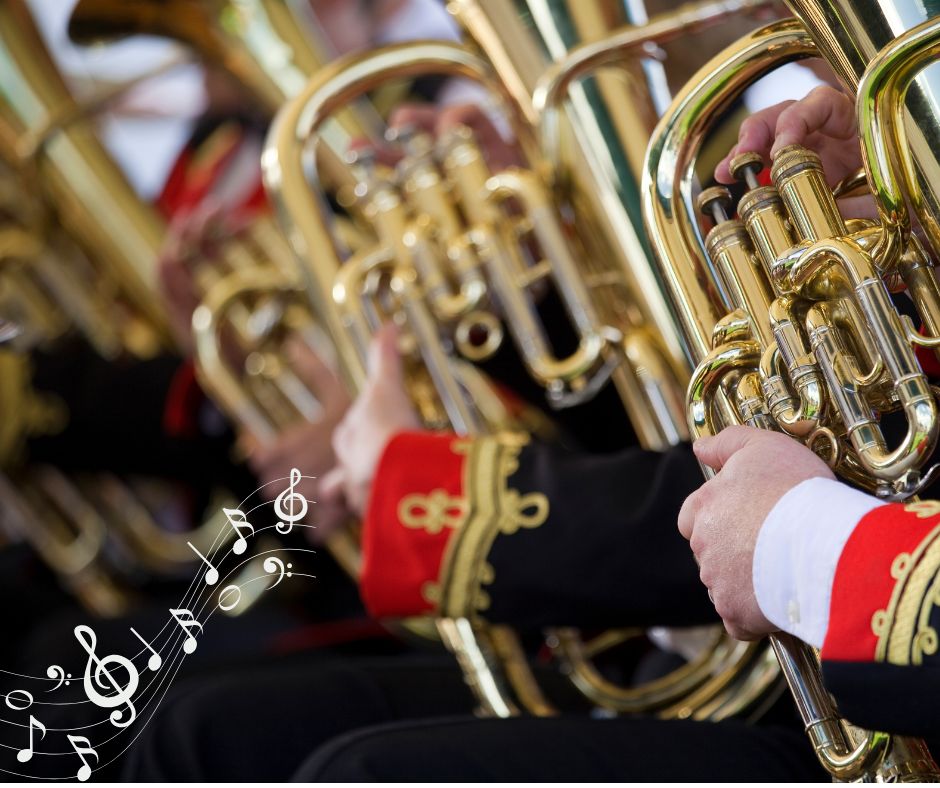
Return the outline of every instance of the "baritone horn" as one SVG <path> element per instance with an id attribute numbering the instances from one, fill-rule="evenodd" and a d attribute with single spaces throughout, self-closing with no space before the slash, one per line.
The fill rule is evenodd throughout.
<path id="1" fill-rule="evenodd" d="M 940 347 L 936 332 L 940 296 L 933 270 L 938 247 L 936 194 L 931 188 L 938 166 L 937 71 L 925 68 L 935 59 L 940 39 L 940 18 L 925 21 L 921 3 L 789 3 L 800 19 L 774 24 L 742 40 L 708 63 L 677 97 L 651 140 L 644 183 L 644 211 L 649 233 L 696 366 L 688 391 L 689 423 L 694 436 L 712 434 L 733 423 L 783 431 L 815 449 L 840 475 L 890 500 L 902 500 L 918 492 L 935 474 L 923 470 L 937 441 L 936 397 L 914 354 L 914 346 Z M 817 155 L 799 146 L 784 148 L 774 159 L 769 187 L 759 184 L 760 157 L 743 152 L 732 163 L 732 171 L 747 187 L 734 219 L 723 187 L 696 193 L 696 158 L 714 121 L 748 86 L 783 62 L 822 55 L 856 96 L 867 179 L 862 174 L 831 190 Z M 859 729 L 843 721 L 822 683 L 815 651 L 782 633 L 770 639 L 820 761 L 836 780 L 916 781 L 940 779 L 940 771 L 922 740 Z M 876 199 L 879 219 L 842 218 L 835 197 L 866 184 Z M 923 337 L 895 310 L 885 283 L 906 286 L 929 333 Z M 891 444 L 875 415 L 892 412 L 904 416 L 907 432 Z M 926 234 L 927 246 L 911 233 L 907 202 L 914 206 Z M 713 228 L 706 234 L 695 209 L 706 214 Z"/>
<path id="2" fill-rule="evenodd" d="M 393 320 L 405 329 L 402 349 L 412 376 L 410 389 L 426 424 L 472 435 L 508 426 L 498 406 L 499 401 L 472 363 L 487 357 L 502 340 L 501 320 L 532 378 L 543 386 L 550 404 L 560 408 L 585 402 L 612 381 L 646 447 L 665 448 L 687 435 L 681 397 L 687 371 L 681 341 L 636 228 L 638 158 L 633 148 L 610 149 L 610 159 L 621 166 L 617 188 L 597 174 L 605 166 L 588 153 L 612 124 L 620 145 L 646 138 L 640 114 L 623 113 L 623 81 L 604 82 L 601 101 L 578 88 L 577 159 L 567 174 L 547 168 L 536 130 L 539 114 L 531 95 L 544 68 L 539 42 L 570 41 L 571 31 L 593 16 L 584 3 L 557 4 L 558 18 L 532 2 L 536 41 L 520 16 L 493 3 L 468 1 L 450 4 L 485 56 L 453 43 L 427 42 L 388 47 L 342 60 L 323 70 L 278 114 L 263 155 L 266 185 L 294 250 L 311 306 L 329 332 L 352 392 L 365 383 L 365 348 L 382 319 Z M 316 160 L 321 127 L 338 108 L 387 81 L 429 74 L 468 79 L 481 85 L 510 124 L 526 165 L 492 173 L 470 131 L 458 128 L 438 141 L 409 130 L 395 139 L 403 156 L 394 173 L 361 152 L 350 158 L 358 199 L 347 208 L 375 236 L 366 247 L 348 249 L 336 239 Z M 648 687 L 618 688 L 592 669 L 578 638 L 567 631 L 555 638 L 573 665 L 574 680 L 591 700 L 617 711 L 661 710 L 664 715 L 715 717 L 745 708 L 749 703 L 728 701 L 729 688 L 744 680 L 750 700 L 762 695 L 775 676 L 757 648 L 719 638 L 677 675 Z M 535 311 L 537 286 L 552 286 L 564 304 L 576 342 L 574 353 L 556 353 Z M 759 3 L 697 4 L 662 28 L 676 34 Z M 514 706 L 499 693 L 489 693 L 482 704 L 493 714 L 511 713 Z M 493 671 L 474 661 L 476 689 L 492 687 Z M 551 185 L 579 172 L 578 190 L 561 196 Z M 440 622 L 451 632 L 472 630 L 471 622 L 458 618 Z M 470 638 L 454 648 L 459 655 L 480 650 Z M 444 600 L 440 610 L 457 617 L 467 614 Z M 528 709 L 546 714 L 544 702 L 537 698 Z M 757 667 L 757 677 L 743 678 L 742 669 Z M 486 628 L 475 628 L 474 638 L 487 638 Z M 577 231 L 573 217 L 589 231 Z"/>

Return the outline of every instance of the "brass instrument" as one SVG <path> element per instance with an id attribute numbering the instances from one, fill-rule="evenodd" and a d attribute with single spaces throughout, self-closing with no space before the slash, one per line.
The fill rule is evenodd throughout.
<path id="1" fill-rule="evenodd" d="M 76 325 L 102 355 L 113 356 L 123 351 L 146 356 L 170 345 L 168 326 L 156 295 L 155 264 L 166 226 L 161 217 L 137 196 L 98 139 L 89 110 L 76 104 L 43 45 L 25 4 L 19 0 L 0 4 L 0 61 L 5 65 L 0 97 L 0 146 L 5 186 L 0 233 L 0 294 L 11 288 L 12 274 L 20 278 L 10 300 L 24 313 L 18 340 L 24 347 Z M 99 537 L 88 536 L 90 524 L 105 522 L 116 539 L 124 541 L 123 557 L 134 556 L 144 567 L 160 572 L 198 561 L 185 542 L 203 545 L 219 533 L 219 523 L 211 521 L 184 535 L 165 532 L 130 488 L 114 479 L 72 480 L 56 475 L 51 493 L 46 482 L 53 472 L 28 470 L 18 484 L 36 491 L 16 502 L 11 496 L 8 514 L 18 533 L 25 534 L 70 586 L 72 576 L 88 574 L 69 557 L 71 544 L 105 544 Z M 6 365 L 0 392 L 17 417 L 5 416 L 0 461 L 7 470 L 24 435 L 39 428 L 32 425 L 44 412 L 28 390 L 27 359 L 12 351 L 1 360 Z M 81 582 L 82 596 L 92 609 L 108 616 L 119 611 L 112 582 L 104 589 L 101 566 L 96 564 L 94 583 Z M 26 341 L 31 322 L 44 328 Z M 25 189 L 30 181 L 43 187 L 37 195 Z M 76 503 L 74 507 L 54 503 L 60 500 Z"/>
<path id="2" fill-rule="evenodd" d="M 774 24 L 742 40 L 711 61 L 676 98 L 651 141 L 644 180 L 644 212 L 651 239 L 696 368 L 688 392 L 689 423 L 694 435 L 710 434 L 737 423 L 783 431 L 817 450 L 840 474 L 888 499 L 907 499 L 934 476 L 921 471 L 937 441 L 936 397 L 913 352 L 913 344 L 937 348 L 938 287 L 932 267 L 937 254 L 936 149 L 938 127 L 936 66 L 929 67 L 940 43 L 940 19 L 926 19 L 923 4 L 878 2 L 818 4 L 797 0 L 788 3 L 801 20 Z M 748 188 L 731 220 L 725 189 L 709 189 L 696 196 L 696 158 L 714 119 L 756 79 L 786 61 L 822 55 L 856 96 L 867 178 L 857 177 L 831 191 L 816 154 L 795 145 L 780 151 L 773 162 L 770 186 L 759 186 L 760 157 L 743 153 L 732 162 L 733 172 Z M 789 636 L 770 638 L 819 759 L 836 780 L 916 781 L 940 779 L 940 770 L 921 740 L 856 729 L 841 719 L 822 683 L 814 650 Z M 835 196 L 867 183 L 875 197 L 879 219 L 842 219 Z M 905 284 L 929 332 L 923 338 L 894 308 L 884 282 Z M 894 447 L 881 432 L 876 413 L 902 412 L 908 429 Z M 926 245 L 912 233 L 906 200 L 913 206 L 925 231 Z M 715 221 L 707 236 L 695 216 L 696 204 Z"/>
<path id="3" fill-rule="evenodd" d="M 352 392 L 365 381 L 365 347 L 380 321 L 391 318 L 407 330 L 403 343 L 414 398 L 426 424 L 472 434 L 506 424 L 480 408 L 481 377 L 467 362 L 484 358 L 501 339 L 496 303 L 530 375 L 545 387 L 549 402 L 560 408 L 588 400 L 612 380 L 646 447 L 665 448 L 686 436 L 681 390 L 688 373 L 679 334 L 640 234 L 637 183 L 644 142 L 655 114 L 649 91 L 636 77 L 643 45 L 657 39 L 625 27 L 637 40 L 627 69 L 632 75 L 580 73 L 554 92 L 540 93 L 539 77 L 565 79 L 545 59 L 573 57 L 580 36 L 600 35 L 610 20 L 587 3 L 520 3 L 529 13 L 484 0 L 456 0 L 449 5 L 485 56 L 458 45 L 427 42 L 384 48 L 342 60 L 320 71 L 277 116 L 263 158 L 266 184 L 296 255 L 311 307 L 330 334 Z M 511 126 L 528 166 L 490 173 L 471 135 L 461 128 L 436 143 L 425 134 L 398 135 L 404 157 L 393 174 L 361 154 L 351 160 L 358 200 L 349 208 L 377 237 L 364 248 L 346 249 L 336 238 L 321 195 L 322 179 L 307 157 L 320 141 L 320 129 L 335 110 L 387 81 L 431 73 L 473 80 L 485 87 Z M 774 664 L 758 648 L 713 637 L 701 656 L 676 674 L 647 687 L 620 688 L 603 678 L 591 665 L 575 632 L 563 631 L 552 636 L 571 665 L 574 680 L 594 702 L 619 711 L 661 710 L 663 715 L 719 718 L 751 706 L 775 681 Z M 471 675 L 484 710 L 501 716 L 517 708 L 498 686 L 498 665 L 483 663 L 489 632 L 466 620 L 443 619 L 439 624 Z M 565 304 L 579 347 L 570 356 L 558 358 L 534 312 L 533 284 L 550 281 Z M 649 25 L 671 35 L 716 21 L 758 3 L 702 3 Z M 541 115 L 570 99 L 571 106 L 553 116 L 566 136 L 565 161 L 545 161 L 536 130 Z M 517 694 L 532 713 L 552 713 L 530 682 Z M 510 672 L 517 676 L 524 665 L 516 649 Z M 532 94 L 552 97 L 552 106 L 539 105 Z M 565 216 L 577 216 L 580 233 Z"/>

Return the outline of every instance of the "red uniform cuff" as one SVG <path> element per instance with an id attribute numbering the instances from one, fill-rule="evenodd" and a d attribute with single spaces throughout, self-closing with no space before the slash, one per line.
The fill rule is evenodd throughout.
<path id="1" fill-rule="evenodd" d="M 840 661 L 885 661 L 895 664 L 918 664 L 930 644 L 918 634 L 924 605 L 930 606 L 940 558 L 940 502 L 923 501 L 905 505 L 899 504 L 878 507 L 862 518 L 849 538 L 838 562 L 832 592 L 828 629 L 821 653 L 822 659 Z"/>
<path id="2" fill-rule="evenodd" d="M 360 582 L 362 598 L 369 612 L 375 617 L 408 617 L 433 611 L 436 603 L 426 592 L 438 578 L 448 544 L 465 517 L 466 505 L 462 494 L 463 476 L 466 453 L 459 450 L 460 438 L 451 434 L 419 432 L 399 434 L 389 442 L 379 462 L 366 513 L 363 531 L 363 564 Z"/>

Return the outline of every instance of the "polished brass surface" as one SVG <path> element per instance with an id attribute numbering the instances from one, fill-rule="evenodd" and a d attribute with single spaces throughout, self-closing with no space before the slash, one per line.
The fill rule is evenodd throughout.
<path id="1" fill-rule="evenodd" d="M 17 176 L 40 188 L 46 213 L 41 229 L 44 234 L 58 224 L 92 260 L 106 289 L 111 289 L 117 299 L 127 304 L 129 315 L 121 332 L 129 350 L 146 356 L 169 344 L 167 321 L 152 295 L 155 287 L 155 261 L 162 235 L 162 223 L 151 209 L 141 202 L 99 142 L 91 119 L 82 115 L 43 45 L 23 0 L 12 0 L 0 6 L 0 59 L 4 75 L 0 97 L 0 155 Z M 57 119 L 68 115 L 71 121 L 65 126 L 57 125 Z M 66 253 L 59 242 L 56 253 Z"/>
<path id="2" fill-rule="evenodd" d="M 694 436 L 713 434 L 731 423 L 785 431 L 815 449 L 843 476 L 891 499 L 910 497 L 929 476 L 920 474 L 936 443 L 938 428 L 936 398 L 913 352 L 914 330 L 895 310 L 882 277 L 903 278 L 929 325 L 935 325 L 936 283 L 920 243 L 911 235 L 901 193 L 918 189 L 912 168 L 895 165 L 908 154 L 893 147 L 905 126 L 900 107 L 915 70 L 930 60 L 913 54 L 915 36 L 929 49 L 927 25 L 914 32 L 898 59 L 882 58 L 860 92 L 860 129 L 865 139 L 866 164 L 882 221 L 843 220 L 816 153 L 794 145 L 775 154 L 769 186 L 761 186 L 757 177 L 764 164 L 754 155 L 738 156 L 731 164 L 732 173 L 747 186 L 735 220 L 717 192 L 703 193 L 699 206 L 714 225 L 706 237 L 694 212 L 695 160 L 714 119 L 760 76 L 781 63 L 822 53 L 845 78 L 859 43 L 840 60 L 833 41 L 846 31 L 821 30 L 820 13 L 832 24 L 838 6 L 791 3 L 808 21 L 812 39 L 797 22 L 777 23 L 741 41 L 706 65 L 667 111 L 651 143 L 644 183 L 645 217 L 658 260 L 683 323 L 685 336 L 698 363 L 688 390 L 689 422 Z M 940 773 L 922 742 L 884 733 L 861 731 L 843 722 L 823 686 L 813 650 L 789 636 L 780 635 L 770 639 L 820 761 L 837 780 L 936 780 Z M 892 449 L 882 433 L 875 414 L 894 410 L 905 414 L 909 430 Z M 882 95 L 894 111 L 888 120 L 871 111 Z M 932 335 L 920 340 L 933 347 Z"/>
<path id="3" fill-rule="evenodd" d="M 382 49 L 326 67 L 278 116 L 264 156 L 266 182 L 296 252 L 313 309 L 330 331 L 353 392 L 363 384 L 365 349 L 371 334 L 383 316 L 409 328 L 403 347 L 431 378 L 433 387 L 411 385 L 414 392 L 436 391 L 441 400 L 431 404 L 418 397 L 418 407 L 428 422 L 470 433 L 494 425 L 467 406 L 465 387 L 439 350 L 438 334 L 443 334 L 466 358 L 477 360 L 498 342 L 491 311 L 496 303 L 527 367 L 556 407 L 583 402 L 612 378 L 644 446 L 663 449 L 687 436 L 680 395 L 688 373 L 682 343 L 637 226 L 639 219 L 637 183 L 643 148 L 663 96 L 646 81 L 643 45 L 657 40 L 629 27 L 632 45 L 618 52 L 619 72 L 569 74 L 548 108 L 533 98 L 555 59 L 564 66 L 580 44 L 606 35 L 610 24 L 630 20 L 605 17 L 587 3 L 520 2 L 512 4 L 458 0 L 448 5 L 484 57 L 458 46 L 428 42 Z M 473 79 L 488 89 L 494 106 L 508 119 L 530 169 L 489 174 L 473 141 L 461 130 L 436 144 L 421 134 L 396 138 L 404 157 L 394 176 L 367 156 L 354 159 L 358 200 L 350 206 L 377 235 L 375 245 L 347 256 L 330 231 L 332 220 L 323 215 L 318 172 L 310 169 L 306 153 L 318 144 L 321 125 L 336 109 L 386 81 L 430 73 Z M 741 644 L 713 645 L 675 681 L 665 681 L 650 690 L 617 687 L 601 677 L 569 634 L 552 639 L 577 682 L 594 702 L 623 712 L 667 706 L 749 656 L 751 648 Z M 532 288 L 542 280 L 553 281 L 581 343 L 568 358 L 556 358 L 535 315 Z M 651 19 L 651 26 L 664 37 L 715 22 L 760 3 L 725 2 L 689 6 L 679 19 Z M 533 129 L 546 111 L 578 142 L 564 147 L 563 167 L 553 169 L 543 158 Z M 725 706 L 721 688 L 695 706 L 670 713 L 689 716 L 706 707 Z M 560 217 L 552 201 L 571 206 L 583 231 L 578 233 Z M 530 239 L 540 251 L 531 258 L 514 236 Z M 488 702 L 492 714 L 512 705 L 493 696 Z M 469 325 L 487 339 L 469 346 Z M 476 689 L 492 687 L 492 674 L 481 674 Z M 540 699 L 529 698 L 531 712 L 546 711 Z M 469 644 L 470 652 L 479 656 L 490 650 Z M 443 623 L 449 633 L 468 631 Z M 570 252 L 563 236 L 576 239 Z"/>

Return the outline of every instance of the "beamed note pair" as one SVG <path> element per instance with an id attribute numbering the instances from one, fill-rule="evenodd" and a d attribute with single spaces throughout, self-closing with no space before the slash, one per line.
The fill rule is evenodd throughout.
<path id="1" fill-rule="evenodd" d="M 619 4 L 540 0 L 450 0 L 468 43 L 421 42 L 385 47 L 331 62 L 311 52 L 284 3 L 267 0 L 166 2 L 82 0 L 73 16 L 71 33 L 82 40 L 149 31 L 185 41 L 203 58 L 231 70 L 275 115 L 261 162 L 282 235 L 266 222 L 250 255 L 235 247 L 226 272 L 205 273 L 205 299 L 193 322 L 204 387 L 236 421 L 264 438 L 310 410 L 277 350 L 282 330 L 254 331 L 253 313 L 276 311 L 264 325 L 314 322 L 336 349 L 342 375 L 353 394 L 364 384 L 368 340 L 385 319 L 400 323 L 414 401 L 427 425 L 471 435 L 514 427 L 486 378 L 474 365 L 509 340 L 554 408 L 571 407 L 613 384 L 644 448 L 659 449 L 739 423 L 785 432 L 815 448 L 843 477 L 890 500 L 908 499 L 934 476 L 925 466 L 938 437 L 936 397 L 914 354 L 913 345 L 940 346 L 940 298 L 931 262 L 940 249 L 940 145 L 940 77 L 930 65 L 940 41 L 940 20 L 914 0 L 786 4 L 795 17 L 762 27 L 709 61 L 667 106 L 655 47 L 769 4 L 755 0 L 692 3 L 650 19 L 625 18 Z M 589 662 L 592 646 L 570 629 L 546 633 L 574 682 L 594 704 L 616 711 L 711 720 L 756 713 L 785 679 L 820 760 L 836 779 L 937 780 L 940 772 L 922 741 L 858 729 L 841 720 L 822 683 L 814 650 L 788 636 L 771 637 L 769 647 L 717 636 L 685 667 L 648 685 L 625 687 L 611 683 Z M 148 305 L 158 230 L 113 169 L 42 52 L 19 44 L 29 20 L 16 2 L 0 10 L 1 53 L 19 80 L 3 101 L 4 155 L 16 173 L 41 172 L 48 209 L 133 301 Z M 697 160 L 710 131 L 749 86 L 782 63 L 821 56 L 857 98 L 866 170 L 832 192 L 814 153 L 794 147 L 776 157 L 768 186 L 757 181 L 761 164 L 746 155 L 733 164 L 747 191 L 729 220 L 725 190 L 699 192 Z M 375 138 L 373 118 L 359 100 L 389 83 L 429 75 L 469 79 L 489 91 L 492 108 L 509 121 L 526 165 L 492 173 L 466 128 L 436 140 L 417 132 L 398 136 L 402 159 L 394 172 L 366 155 L 343 159 L 351 135 Z M 444 605 L 435 632 L 457 656 L 485 714 L 555 713 L 533 680 L 514 634 Z M 578 344 L 572 353 L 559 357 L 536 313 L 537 293 L 548 281 L 561 298 Z M 75 168 L 88 163 L 108 204 L 110 234 L 91 213 L 77 213 Z M 879 220 L 842 220 L 834 200 L 850 190 L 870 190 L 878 206 Z M 906 284 L 928 333 L 922 336 L 894 309 L 884 282 Z M 248 370 L 226 368 L 217 340 L 223 325 L 232 328 L 253 361 Z M 871 414 L 898 411 L 907 419 L 907 433 L 892 448 Z M 336 547 L 354 573 L 358 555 L 348 533 Z M 137 240 L 116 262 L 115 244 Z M 715 221 L 706 237 L 698 208 Z M 327 194 L 345 210 L 333 216 Z M 912 209 L 924 235 L 912 234 Z"/>

